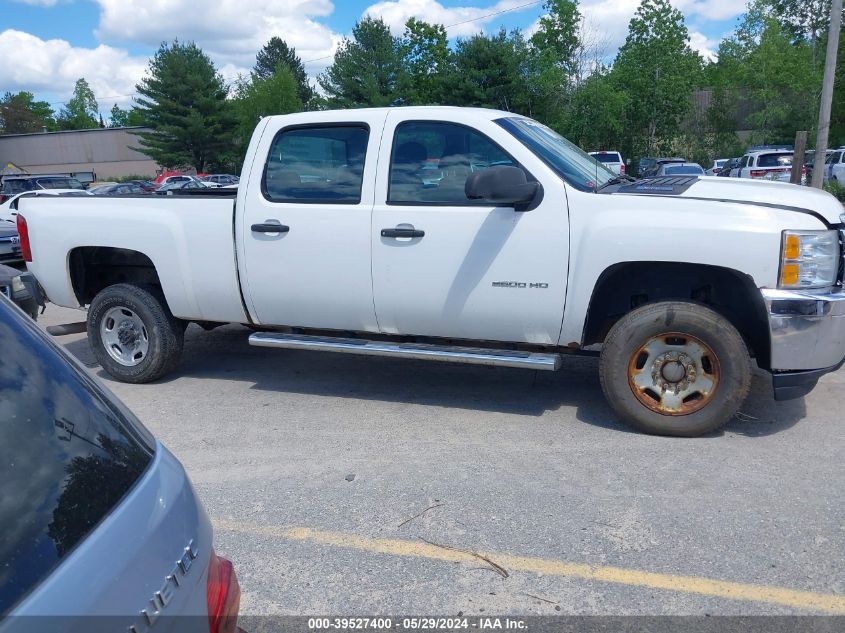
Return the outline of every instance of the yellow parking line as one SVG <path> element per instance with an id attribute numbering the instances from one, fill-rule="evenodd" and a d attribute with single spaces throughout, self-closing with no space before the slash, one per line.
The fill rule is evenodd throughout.
<path id="1" fill-rule="evenodd" d="M 782 587 L 741 583 L 700 577 L 658 573 L 626 568 L 586 564 L 497 553 L 479 552 L 508 570 L 590 580 L 738 600 L 773 604 L 801 609 L 845 615 L 845 596 L 798 590 Z M 302 527 L 287 528 L 217 519 L 214 523 L 216 529 L 298 541 L 396 556 L 422 558 L 439 561 L 477 563 L 479 559 L 460 551 L 445 549 L 419 541 L 385 538 L 374 538 L 339 532 L 318 530 Z"/>

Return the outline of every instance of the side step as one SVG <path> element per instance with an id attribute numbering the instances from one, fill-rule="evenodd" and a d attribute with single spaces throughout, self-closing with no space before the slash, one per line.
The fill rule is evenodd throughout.
<path id="1" fill-rule="evenodd" d="M 561 354 L 543 353 L 409 343 L 399 343 L 368 340 L 266 332 L 250 334 L 249 344 L 254 346 L 293 349 L 306 349 L 356 354 L 429 360 L 553 371 L 559 369 L 561 364 Z"/>

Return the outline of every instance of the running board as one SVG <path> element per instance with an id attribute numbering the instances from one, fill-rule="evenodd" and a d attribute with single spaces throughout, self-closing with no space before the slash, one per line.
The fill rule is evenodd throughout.
<path id="1" fill-rule="evenodd" d="M 561 364 L 561 354 L 544 353 L 409 343 L 384 342 L 361 339 L 328 337 L 267 332 L 250 334 L 249 344 L 253 346 L 292 349 L 304 349 L 365 355 L 395 357 L 428 360 L 553 371 L 559 369 Z"/>

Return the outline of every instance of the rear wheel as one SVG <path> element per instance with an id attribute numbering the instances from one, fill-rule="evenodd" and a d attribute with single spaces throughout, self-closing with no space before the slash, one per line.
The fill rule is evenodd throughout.
<path id="1" fill-rule="evenodd" d="M 88 338 L 97 360 L 108 373 L 120 381 L 132 383 L 143 383 L 155 380 L 172 370 L 179 362 L 183 345 L 184 323 L 171 314 L 159 289 L 128 284 L 119 284 L 105 288 L 96 296 L 89 307 L 87 323 Z"/>
<path id="2" fill-rule="evenodd" d="M 749 355 L 742 337 L 729 321 L 709 308 L 689 302 L 661 302 L 641 307 L 631 312 L 614 325 L 603 345 L 600 363 L 601 385 L 610 405 L 629 424 L 648 433 L 679 436 L 696 436 L 721 427 L 734 415 L 747 395 L 751 385 L 751 367 Z"/>

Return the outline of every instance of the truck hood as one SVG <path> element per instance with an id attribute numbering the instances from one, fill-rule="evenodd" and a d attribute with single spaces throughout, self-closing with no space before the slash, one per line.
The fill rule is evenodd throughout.
<path id="1" fill-rule="evenodd" d="M 670 196 L 748 204 L 754 204 L 791 210 L 812 212 L 822 217 L 829 225 L 842 223 L 845 210 L 840 202 L 829 193 L 809 187 L 771 181 L 721 177 L 662 177 L 638 181 L 621 187 L 612 193 L 623 194 Z"/>

